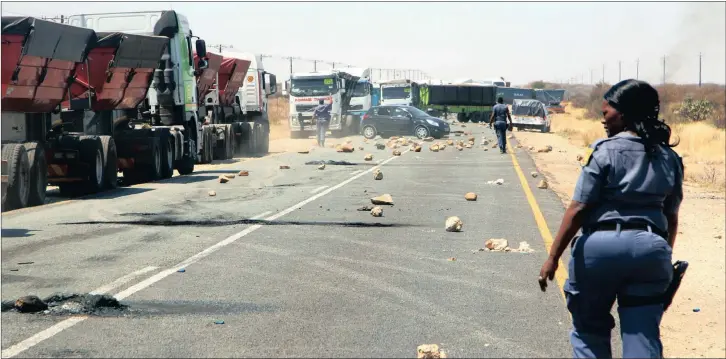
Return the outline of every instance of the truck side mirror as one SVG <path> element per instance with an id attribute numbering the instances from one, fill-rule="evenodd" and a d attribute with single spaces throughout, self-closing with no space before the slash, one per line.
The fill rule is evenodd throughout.
<path id="1" fill-rule="evenodd" d="M 206 57 L 207 53 L 205 40 L 201 39 L 197 39 L 195 44 L 196 50 L 197 55 L 200 57 Z"/>
<path id="2" fill-rule="evenodd" d="M 277 86 L 276 77 L 274 74 L 270 74 L 270 94 L 274 94 L 277 93 Z"/>

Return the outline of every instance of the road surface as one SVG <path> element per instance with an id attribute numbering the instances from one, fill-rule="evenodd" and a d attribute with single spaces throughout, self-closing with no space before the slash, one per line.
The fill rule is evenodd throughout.
<path id="1" fill-rule="evenodd" d="M 569 357 L 569 318 L 560 289 L 553 283 L 545 294 L 539 290 L 536 278 L 546 255 L 544 233 L 554 233 L 564 209 L 554 193 L 536 188 L 535 168 L 527 153 L 518 150 L 514 156 L 480 148 L 481 137 L 496 138 L 489 128 L 468 125 L 477 138 L 477 146 L 460 152 L 451 146 L 435 154 L 425 142 L 423 152 L 405 151 L 399 158 L 354 136 L 355 153 L 338 153 L 332 148 L 316 149 L 308 154 L 284 153 L 154 183 L 120 189 L 90 197 L 2 214 L 2 300 L 33 294 L 42 298 L 56 292 L 107 292 L 129 306 L 130 312 L 114 316 L 71 317 L 7 312 L 2 314 L 2 356 L 24 357 L 414 357 L 417 345 L 438 343 L 450 357 Z M 490 238 L 507 238 L 512 248 L 526 240 L 535 253 L 475 252 Z M 395 206 L 386 206 L 380 219 L 355 209 L 370 204 L 370 197 L 391 193 Z M 443 230 L 446 217 L 456 215 L 465 222 L 462 233 L 450 233 Z M 314 160 L 345 160 L 356 164 L 351 166 L 328 165 L 324 171 L 303 163 Z M 237 177 L 224 184 L 217 183 L 217 175 L 249 169 L 250 177 Z M 376 182 L 371 172 L 380 165 L 385 179 Z M 465 192 L 477 192 L 479 200 L 471 203 L 463 199 Z M 373 163 L 362 161 L 366 152 L 375 155 Z M 538 226 L 536 216 L 546 219 L 547 226 Z M 501 177 L 503 185 L 486 184 Z"/>

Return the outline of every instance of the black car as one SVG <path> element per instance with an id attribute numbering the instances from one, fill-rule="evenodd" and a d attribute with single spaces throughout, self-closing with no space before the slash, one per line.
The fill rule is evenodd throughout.
<path id="1" fill-rule="evenodd" d="M 360 127 L 362 135 L 366 138 L 372 139 L 379 135 L 383 137 L 413 135 L 420 139 L 428 137 L 440 138 L 450 133 L 450 128 L 448 122 L 432 116 L 414 106 L 394 105 L 372 107 L 362 118 Z"/>

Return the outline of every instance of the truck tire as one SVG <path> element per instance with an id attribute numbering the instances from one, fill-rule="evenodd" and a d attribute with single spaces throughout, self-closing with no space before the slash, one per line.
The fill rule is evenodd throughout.
<path id="1" fill-rule="evenodd" d="M 103 149 L 104 157 L 104 189 L 114 189 L 118 187 L 118 163 L 117 165 L 118 158 L 115 140 L 109 136 L 101 136 L 100 138 Z"/>
<path id="2" fill-rule="evenodd" d="M 26 207 L 28 203 L 30 191 L 30 187 L 29 183 L 30 177 L 30 166 L 25 148 L 22 144 L 9 143 L 2 147 L 2 160 L 8 161 L 8 173 L 7 188 L 5 192 L 2 196 L 2 212 Z"/>
<path id="3" fill-rule="evenodd" d="M 227 143 L 229 139 L 226 136 L 225 128 L 222 126 L 215 126 L 211 130 L 213 141 L 211 141 L 213 147 L 213 160 L 226 160 L 226 151 Z M 222 141 L 217 140 L 217 136 L 216 136 L 218 132 L 222 132 L 224 137 Z"/>
<path id="4" fill-rule="evenodd" d="M 174 169 L 174 146 L 172 142 L 175 138 L 172 136 L 165 136 L 166 138 L 160 138 L 161 146 L 161 179 L 167 179 L 173 177 Z"/>
<path id="5" fill-rule="evenodd" d="M 196 156 L 188 155 L 184 155 L 182 150 L 182 156 L 177 163 L 177 168 L 176 168 L 180 175 L 186 175 L 190 174 L 194 172 L 195 163 L 197 162 Z M 197 145 L 194 140 L 190 138 L 189 141 L 192 149 L 196 149 Z"/>
<path id="6" fill-rule="evenodd" d="M 261 136 L 260 151 L 259 151 L 261 155 L 267 155 L 269 152 L 269 148 L 270 136 L 269 126 L 262 124 L 261 127 Z"/>
<path id="7" fill-rule="evenodd" d="M 79 139 L 80 160 L 87 165 L 87 170 L 85 175 L 88 177 L 80 187 L 84 193 L 89 194 L 100 192 L 104 186 L 105 178 L 103 148 L 100 138 L 97 136 L 80 136 Z"/>
<path id="8" fill-rule="evenodd" d="M 28 202 L 28 206 L 34 206 L 41 205 L 45 203 L 48 180 L 47 175 L 48 175 L 47 162 L 43 145 L 37 142 L 28 142 L 23 144 L 27 155 L 30 168 L 29 195 Z"/>
<path id="9" fill-rule="evenodd" d="M 474 112 L 471 117 L 471 122 L 474 123 L 479 123 L 481 118 L 481 116 L 482 114 L 478 112 Z"/>
<path id="10" fill-rule="evenodd" d="M 158 136 L 151 139 L 152 141 L 151 149 L 150 153 L 151 157 L 151 161 L 147 168 L 147 177 L 149 181 L 154 181 L 162 178 L 162 155 L 160 143 Z"/>
<path id="11" fill-rule="evenodd" d="M 546 124 L 541 127 L 541 133 L 546 133 L 550 132 L 550 126 Z"/>
<path id="12" fill-rule="evenodd" d="M 227 159 L 232 159 L 236 156 L 234 156 L 235 150 L 235 139 L 234 132 L 232 126 L 233 125 L 226 125 L 227 151 L 226 155 Z"/>

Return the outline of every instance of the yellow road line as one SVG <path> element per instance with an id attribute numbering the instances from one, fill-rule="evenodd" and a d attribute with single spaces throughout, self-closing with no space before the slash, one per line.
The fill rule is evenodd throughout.
<path id="1" fill-rule="evenodd" d="M 526 197 L 533 213 L 536 222 L 541 235 L 544 241 L 547 254 L 551 251 L 553 240 L 551 233 L 545 219 L 533 194 L 526 178 L 518 162 L 514 153 L 514 149 L 507 142 L 507 148 L 512 160 L 516 172 L 519 178 Z M 555 279 L 559 287 L 561 296 L 565 299 L 565 296 L 563 290 L 565 282 L 567 278 L 567 272 L 563 264 L 561 258 L 558 261 L 558 267 L 555 273 Z"/>

